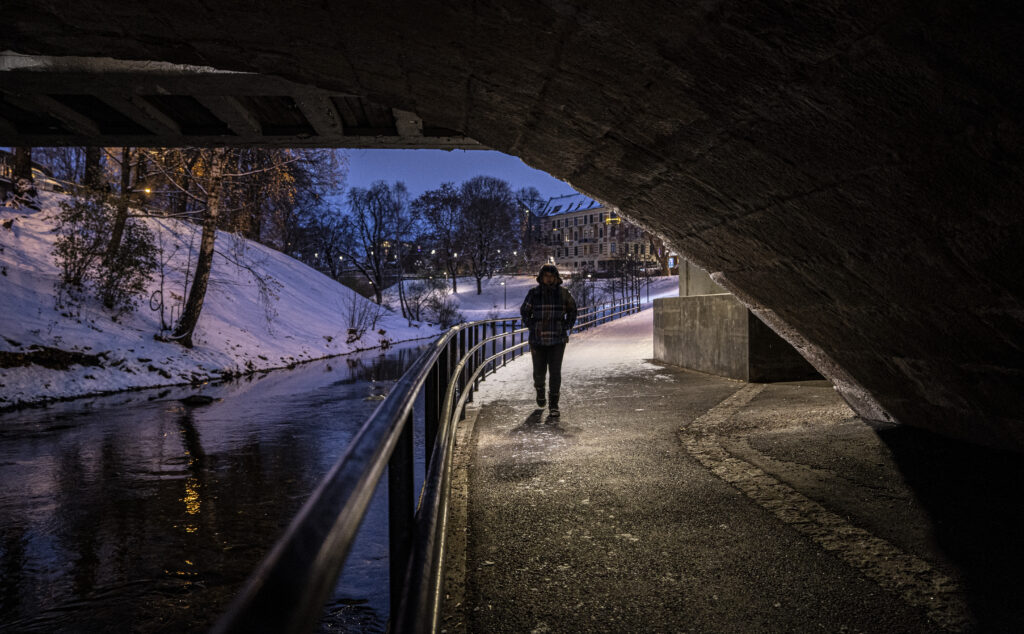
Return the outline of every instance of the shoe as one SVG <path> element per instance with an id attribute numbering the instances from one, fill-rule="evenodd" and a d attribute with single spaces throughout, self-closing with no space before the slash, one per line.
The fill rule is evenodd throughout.
<path id="1" fill-rule="evenodd" d="M 550 404 L 549 408 L 549 412 L 550 416 L 555 417 L 560 417 L 559 404 L 559 394 L 555 393 L 551 393 L 548 400 Z"/>
<path id="2" fill-rule="evenodd" d="M 536 403 L 539 408 L 543 408 L 546 404 L 546 402 L 543 388 L 539 388 L 537 391 Z"/>
<path id="3" fill-rule="evenodd" d="M 557 407 L 553 407 L 549 409 L 549 416 L 553 418 L 557 418 L 560 417 L 560 411 Z"/>

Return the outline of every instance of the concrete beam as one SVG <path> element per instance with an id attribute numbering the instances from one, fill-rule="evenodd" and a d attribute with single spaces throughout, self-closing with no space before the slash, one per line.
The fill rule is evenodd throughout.
<path id="1" fill-rule="evenodd" d="M 423 137 L 423 121 L 417 114 L 399 109 L 392 109 L 398 134 L 402 137 Z"/>
<path id="2" fill-rule="evenodd" d="M 115 95 L 106 94 L 96 96 L 102 101 L 119 112 L 123 114 L 139 125 L 160 136 L 178 136 L 182 133 L 179 125 L 140 97 L 130 97 L 126 98 Z"/>
<path id="3" fill-rule="evenodd" d="M 344 134 L 342 119 L 327 93 L 309 91 L 295 94 L 293 98 L 297 106 L 316 132 L 317 136 L 326 137 L 339 136 Z"/>
<path id="4" fill-rule="evenodd" d="M 4 99 L 13 105 L 28 111 L 42 111 L 54 117 L 67 127 L 71 131 L 80 135 L 93 137 L 101 135 L 101 131 L 96 122 L 50 97 L 42 94 L 31 94 L 27 95 L 4 93 Z"/>
<path id="5" fill-rule="evenodd" d="M 237 136 L 245 138 L 262 136 L 262 126 L 252 113 L 240 102 L 235 97 L 220 95 L 198 95 L 194 97 L 217 118 L 224 122 Z"/>

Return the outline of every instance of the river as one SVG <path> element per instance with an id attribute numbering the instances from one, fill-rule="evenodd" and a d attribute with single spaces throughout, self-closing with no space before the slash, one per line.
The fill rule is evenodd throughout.
<path id="1" fill-rule="evenodd" d="M 170 632 L 207 631 L 395 381 L 423 349 L 423 343 L 325 360 L 220 384 L 125 393 L 0 414 L 0 632 Z M 387 615 L 388 576 L 385 484 L 381 483 L 321 626 L 321 631 L 384 631 Z M 180 400 L 196 392 L 215 398 L 209 405 L 189 406 Z M 422 475 L 422 441 L 417 423 L 417 473 Z"/>

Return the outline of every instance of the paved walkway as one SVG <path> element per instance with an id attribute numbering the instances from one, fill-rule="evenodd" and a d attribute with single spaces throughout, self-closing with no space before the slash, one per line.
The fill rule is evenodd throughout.
<path id="1" fill-rule="evenodd" d="M 650 310 L 573 338 L 566 353 L 561 420 L 552 420 L 534 409 L 528 357 L 515 362 L 484 382 L 462 432 L 445 625 L 448 632 L 812 632 L 1018 631 L 1021 623 L 1019 568 L 977 564 L 978 556 L 1023 561 L 1015 530 L 1021 511 L 999 511 L 1008 495 L 1019 495 L 1018 481 L 995 493 L 1000 502 L 978 503 L 975 490 L 940 476 L 941 495 L 932 486 L 948 451 L 971 461 L 971 472 L 995 460 L 1011 480 L 1021 473 L 1012 460 L 972 453 L 904 428 L 873 428 L 855 417 L 826 382 L 747 384 L 650 363 Z M 963 505 L 974 503 L 1001 527 L 980 536 L 974 521 L 962 519 Z M 956 549 L 964 540 L 996 540 L 964 554 Z"/>

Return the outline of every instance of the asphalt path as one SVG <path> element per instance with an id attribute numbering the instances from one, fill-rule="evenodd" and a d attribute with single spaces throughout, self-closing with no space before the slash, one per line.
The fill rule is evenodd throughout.
<path id="1" fill-rule="evenodd" d="M 617 329 L 609 326 L 604 334 L 571 342 L 563 378 L 562 417 L 554 420 L 534 406 L 527 358 L 511 364 L 493 393 L 472 410 L 461 430 L 444 628 L 451 632 L 875 632 L 1018 631 L 1023 620 L 1018 603 L 1020 546 L 1014 544 L 1020 511 L 1004 511 L 1007 496 L 1019 496 L 1019 459 L 906 435 L 898 426 L 877 427 L 856 418 L 826 382 L 747 384 L 626 357 L 595 369 L 592 346 L 614 349 Z M 977 508 L 997 523 L 980 552 L 960 553 L 942 528 L 956 509 L 942 508 L 978 498 L 978 487 L 929 496 L 925 482 L 936 458 L 973 461 L 972 473 L 993 463 L 1010 482 Z M 977 557 L 997 557 L 999 551 L 1010 560 L 1004 567 L 978 564 Z M 954 534 L 969 540 L 962 517 Z M 636 337 L 626 323 L 617 328 L 623 337 Z"/>

